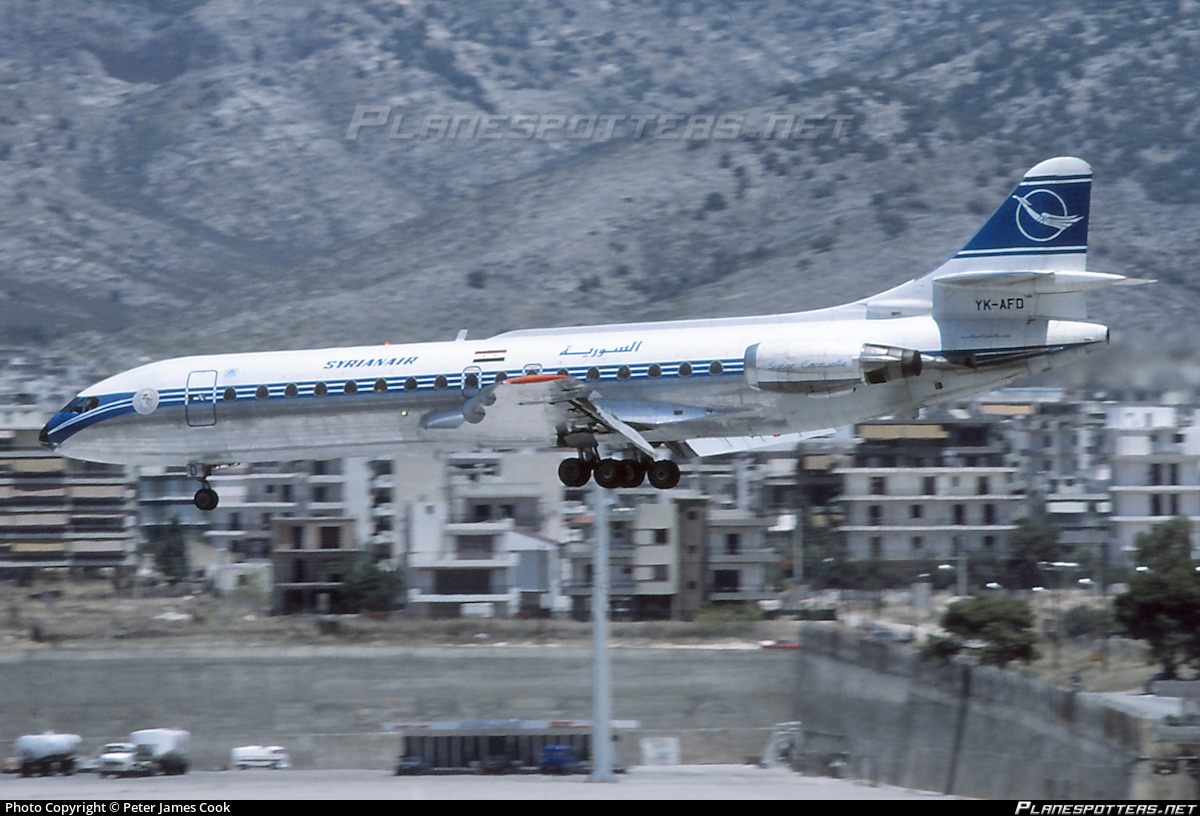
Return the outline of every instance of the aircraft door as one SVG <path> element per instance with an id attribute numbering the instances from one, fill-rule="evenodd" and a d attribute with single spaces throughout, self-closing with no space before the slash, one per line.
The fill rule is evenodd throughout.
<path id="1" fill-rule="evenodd" d="M 185 399 L 185 407 L 187 424 L 192 427 L 202 427 L 215 425 L 216 385 L 217 372 L 213 370 L 207 371 L 193 371 L 188 375 Z"/>

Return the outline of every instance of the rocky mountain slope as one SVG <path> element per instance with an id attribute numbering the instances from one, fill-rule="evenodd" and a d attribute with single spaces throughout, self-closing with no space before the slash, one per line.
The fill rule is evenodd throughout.
<path id="1" fill-rule="evenodd" d="M 1153 378 L 1142 348 L 1171 361 L 1160 376 L 1170 381 L 1195 345 L 1182 332 L 1200 303 L 1200 280 L 1191 267 L 1199 239 L 1200 18 L 1193 2 L 1159 3 L 1133 14 L 1123 4 L 975 2 L 707 3 L 610 1 L 581 8 L 560 1 L 480 3 L 200 0 L 41 3 L 7 0 L 0 13 L 0 341 L 112 356 L 115 367 L 143 355 L 451 337 L 464 326 L 476 337 L 516 326 L 748 313 L 826 305 L 859 297 L 928 270 L 959 248 L 1029 166 L 1050 155 L 1076 154 L 1093 163 L 1092 268 L 1160 280 L 1156 286 L 1104 292 L 1094 306 L 1126 344 L 1074 377 L 1092 380 L 1133 367 Z M 619 125 L 583 138 L 552 127 L 545 139 L 522 137 L 518 123 L 535 116 L 600 118 Z M 737 133 L 686 139 L 681 129 L 704 115 L 737 123 Z M 438 138 L 437 124 L 492 122 L 491 137 Z M 397 127 L 350 128 L 361 105 Z M 771 119 L 808 124 L 788 138 L 760 132 Z"/>

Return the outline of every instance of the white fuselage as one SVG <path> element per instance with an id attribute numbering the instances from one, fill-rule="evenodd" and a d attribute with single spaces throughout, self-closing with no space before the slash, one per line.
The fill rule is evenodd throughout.
<path id="1" fill-rule="evenodd" d="M 925 405 L 987 390 L 1070 361 L 1108 342 L 1107 328 L 1086 321 L 1086 292 L 1126 281 L 1120 275 L 1087 271 L 1086 255 L 1092 169 L 1081 158 L 1057 156 L 1034 165 L 964 247 L 936 270 L 861 301 L 818 311 L 768 316 L 514 331 L 483 340 L 178 358 L 133 369 L 87 388 L 50 419 L 39 438 L 45 445 L 75 458 L 114 463 L 184 465 L 202 482 L 194 502 L 202 511 L 216 508 L 217 497 L 206 481 L 213 468 L 227 463 L 379 455 L 412 444 L 459 447 L 559 446 L 578 452 L 559 463 L 558 476 L 566 486 L 637 487 L 645 479 L 660 490 L 679 484 L 678 458 L 751 449 L 786 435 L 829 429 L 878 416 L 912 413 Z"/>
<path id="2" fill-rule="evenodd" d="M 470 399 L 500 377 L 514 383 L 531 374 L 566 376 L 588 385 L 594 402 L 637 429 L 651 445 L 699 438 L 781 434 L 840 426 L 866 418 L 912 411 L 923 405 L 988 389 L 1074 359 L 1107 340 L 1105 327 L 1086 322 L 1020 318 L 970 322 L 921 316 L 870 318 L 860 303 L 827 310 L 775 316 L 518 331 L 480 340 L 184 357 L 146 365 L 107 379 L 85 390 L 46 427 L 46 441 L 67 456 L 95 461 L 130 464 L 228 463 L 380 454 L 410 443 L 455 447 L 553 446 L 570 430 L 551 412 L 513 423 L 494 419 L 486 405 L 476 421 L 462 421 Z M 800 362 L 812 358 L 813 377 L 846 376 L 840 385 L 798 393 L 755 387 L 746 373 L 747 350 L 755 345 L 792 348 Z M 874 385 L 836 371 L 866 343 L 916 350 L 930 362 L 920 374 Z M 1008 356 L 987 367 L 947 363 L 948 358 L 1008 351 Z M 600 444 L 623 447 L 620 437 L 602 437 Z"/>

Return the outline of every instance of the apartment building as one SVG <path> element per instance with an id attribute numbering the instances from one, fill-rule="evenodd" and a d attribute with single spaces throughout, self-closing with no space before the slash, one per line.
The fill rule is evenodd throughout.
<path id="1" fill-rule="evenodd" d="M 859 423 L 855 430 L 859 441 L 847 464 L 833 469 L 842 480 L 841 527 L 848 559 L 896 562 L 944 561 L 974 554 L 1002 557 L 1006 550 L 1006 539 L 1026 510 L 1015 467 L 1005 462 L 1006 447 L 996 419 L 947 415 L 940 419 Z"/>
<path id="2" fill-rule="evenodd" d="M 1111 523 L 1114 555 L 1127 565 L 1134 565 L 1137 535 L 1175 516 L 1186 516 L 1192 521 L 1194 538 L 1200 532 L 1196 527 L 1200 522 L 1200 412 L 1192 407 L 1168 405 L 1119 405 L 1108 410 L 1108 431 L 1111 437 L 1111 486 L 1112 510 Z M 1197 538 L 1193 539 L 1193 553 L 1197 553 Z"/>
<path id="3" fill-rule="evenodd" d="M 124 468 L 63 459 L 41 447 L 36 437 L 45 420 L 45 413 L 34 406 L 0 411 L 0 574 L 9 577 L 29 576 L 36 569 L 58 568 L 76 571 L 107 567 L 128 574 L 136 564 L 136 541 L 132 525 L 133 486 Z"/>
<path id="4" fill-rule="evenodd" d="M 502 617 L 564 614 L 568 603 L 561 592 L 562 487 L 555 472 L 560 456 L 539 452 L 510 452 L 479 451 L 445 454 L 417 454 L 398 458 L 391 477 L 396 500 L 404 505 L 398 514 L 404 526 L 395 560 L 406 570 L 408 613 L 418 617 L 438 618 L 466 616 Z"/>

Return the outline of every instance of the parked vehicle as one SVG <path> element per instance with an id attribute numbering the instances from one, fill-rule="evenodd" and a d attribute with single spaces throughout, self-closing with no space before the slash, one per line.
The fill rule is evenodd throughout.
<path id="1" fill-rule="evenodd" d="M 190 735 L 188 731 L 175 729 L 145 729 L 132 732 L 129 741 L 146 750 L 154 772 L 169 775 L 185 774 L 188 769 L 188 754 Z"/>
<path id="2" fill-rule="evenodd" d="M 542 773 L 551 774 L 561 774 L 584 773 L 588 772 L 587 763 L 581 761 L 575 749 L 567 745 L 547 745 L 542 748 L 539 760 L 539 769 Z"/>
<path id="3" fill-rule="evenodd" d="M 286 769 L 291 767 L 288 752 L 281 746 L 276 746 L 249 745 L 232 748 L 231 753 L 231 766 L 240 769 L 246 769 L 255 767 L 275 769 Z"/>
<path id="4" fill-rule="evenodd" d="M 429 763 L 421 757 L 415 756 L 401 756 L 397 761 L 395 769 L 395 775 L 416 775 L 428 773 L 430 769 Z"/>
<path id="5" fill-rule="evenodd" d="M 60 773 L 68 775 L 74 773 L 77 752 L 81 741 L 80 735 L 46 732 L 42 734 L 21 736 L 16 740 L 15 751 L 20 763 L 19 771 L 22 776 L 26 777 L 36 774 L 45 776 Z"/>
<path id="6" fill-rule="evenodd" d="M 131 742 L 108 743 L 101 751 L 98 759 L 97 772 L 101 777 L 114 776 L 128 777 L 152 775 L 156 770 L 150 756 L 149 748 L 139 746 Z"/>

